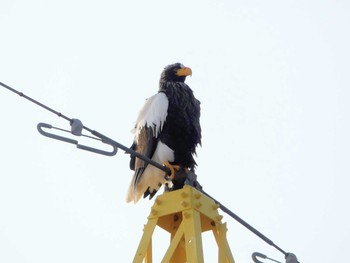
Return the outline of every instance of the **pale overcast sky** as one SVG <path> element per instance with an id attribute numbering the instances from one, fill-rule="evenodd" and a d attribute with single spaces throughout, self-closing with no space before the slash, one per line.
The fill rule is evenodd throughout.
<path id="1" fill-rule="evenodd" d="M 88 127 L 102 132 L 129 147 L 134 139 L 130 131 L 137 114 L 145 99 L 157 91 L 160 72 L 168 64 L 180 62 L 192 68 L 193 76 L 186 81 L 202 104 L 203 147 L 198 150 L 198 177 L 205 190 L 263 233 L 286 251 L 294 252 L 301 262 L 343 262 L 350 244 L 349 177 L 350 126 L 349 121 L 350 1 L 218 1 L 86 1 L 0 0 L 0 81 L 9 85 L 71 117 L 78 118 Z M 44 122 L 70 129 L 67 122 L 0 87 L 1 122 L 0 141 L 1 146 L 0 187 L 0 262 L 8 263 L 103 262 L 131 262 L 137 247 L 153 201 L 143 200 L 136 205 L 125 203 L 125 196 L 132 173 L 129 169 L 129 157 L 121 152 L 116 157 L 105 157 L 78 150 L 71 145 L 51 140 L 40 135 L 36 129 L 37 123 Z M 251 262 L 251 252 L 258 251 L 283 262 L 283 255 L 223 213 L 228 226 L 228 239 L 236 262 Z M 170 238 L 158 229 L 154 241 L 154 262 L 160 262 Z M 215 262 L 217 257 L 213 237 L 208 234 L 204 237 L 205 262 Z"/>

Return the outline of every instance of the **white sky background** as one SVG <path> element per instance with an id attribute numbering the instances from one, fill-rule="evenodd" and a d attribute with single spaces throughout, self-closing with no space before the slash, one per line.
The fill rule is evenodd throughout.
<path id="1" fill-rule="evenodd" d="M 130 132 L 137 114 L 145 99 L 157 91 L 160 72 L 166 64 L 181 62 L 193 69 L 193 77 L 186 80 L 202 103 L 203 147 L 198 150 L 198 177 L 204 189 L 287 251 L 295 252 L 301 262 L 342 262 L 350 244 L 349 180 L 349 115 L 350 5 L 347 1 L 58 1 L 0 1 L 0 81 L 9 85 L 71 117 L 78 117 L 88 127 L 99 131 L 129 147 L 133 138 Z M 36 123 L 45 122 L 69 129 L 67 122 L 0 87 L 1 122 L 0 141 L 0 262 L 131 262 L 137 247 L 153 201 L 143 200 L 136 205 L 125 203 L 125 195 L 132 174 L 128 167 L 129 157 L 121 152 L 115 157 L 105 157 L 78 150 L 74 146 L 45 138 L 36 131 Z M 283 255 L 224 214 L 224 219 L 228 224 L 228 239 L 236 262 L 251 262 L 251 252 L 259 251 L 283 262 Z M 158 230 L 154 248 L 155 262 L 159 262 L 169 241 L 167 235 Z M 206 262 L 216 262 L 215 243 L 210 235 L 206 235 L 204 242 Z"/>

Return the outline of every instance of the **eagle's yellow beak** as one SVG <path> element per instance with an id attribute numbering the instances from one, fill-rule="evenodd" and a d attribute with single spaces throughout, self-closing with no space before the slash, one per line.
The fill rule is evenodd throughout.
<path id="1" fill-rule="evenodd" d="M 185 68 L 179 68 L 181 69 L 177 70 L 176 75 L 179 76 L 192 76 L 192 72 L 191 68 L 187 67 L 183 67 Z"/>

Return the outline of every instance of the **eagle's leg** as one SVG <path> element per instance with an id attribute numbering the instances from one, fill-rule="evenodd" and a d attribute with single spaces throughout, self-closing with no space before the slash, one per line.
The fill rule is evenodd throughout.
<path id="1" fill-rule="evenodd" d="M 181 166 L 177 165 L 171 165 L 167 160 L 162 164 L 166 167 L 170 169 L 171 173 L 170 175 L 166 175 L 167 180 L 173 180 L 175 177 L 175 173 L 180 170 Z"/>
<path id="2" fill-rule="evenodd" d="M 188 167 L 184 167 L 177 165 L 172 165 L 167 161 L 163 163 L 163 165 L 169 168 L 171 172 L 171 174 L 169 175 L 165 175 L 167 181 L 168 181 L 165 185 L 165 191 L 172 191 L 180 189 L 184 186 L 185 183 L 188 178 L 188 174 L 190 173 L 190 169 Z"/>

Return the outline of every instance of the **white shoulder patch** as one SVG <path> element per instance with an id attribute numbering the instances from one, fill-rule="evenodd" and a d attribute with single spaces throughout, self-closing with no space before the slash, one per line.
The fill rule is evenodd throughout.
<path id="1" fill-rule="evenodd" d="M 168 106 L 169 102 L 167 96 L 162 92 L 160 92 L 147 99 L 137 118 L 135 128 L 134 130 L 135 134 L 135 139 L 137 142 L 140 131 L 143 127 L 147 127 L 152 128 L 154 137 L 158 137 L 158 136 L 161 131 L 167 116 Z"/>

